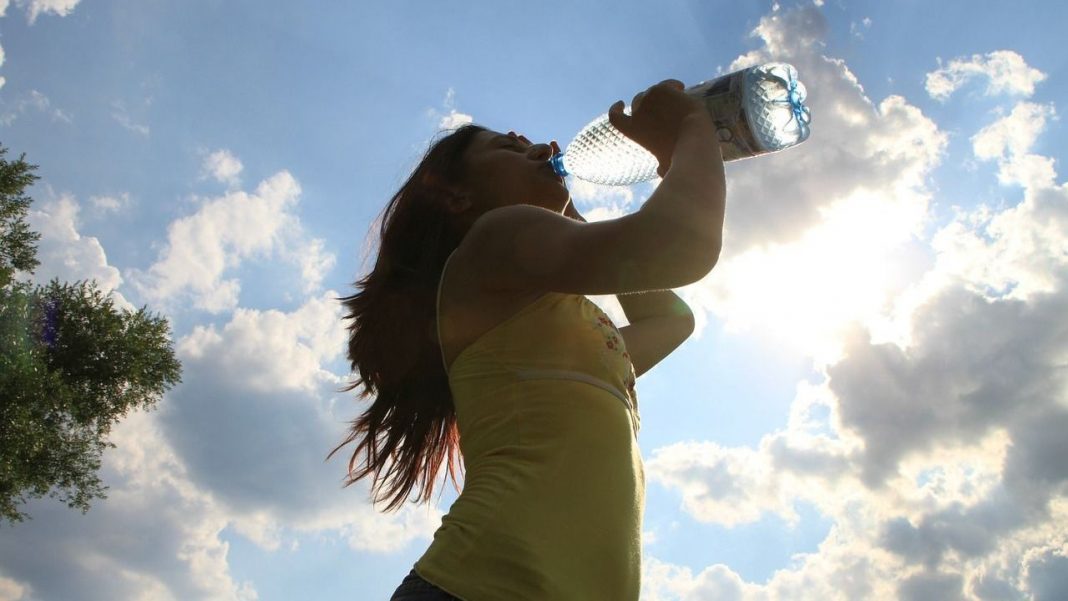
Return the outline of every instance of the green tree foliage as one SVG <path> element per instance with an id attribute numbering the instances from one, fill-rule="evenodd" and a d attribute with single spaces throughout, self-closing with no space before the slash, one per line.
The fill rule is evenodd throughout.
<path id="1" fill-rule="evenodd" d="M 17 161 L 11 162 L 4 159 L 7 150 L 0 145 L 0 287 L 6 287 L 10 282 L 15 271 L 31 272 L 38 264 L 36 257 L 36 242 L 39 238 L 39 234 L 32 232 L 24 221 L 31 199 L 23 193 L 37 178 L 33 173 L 37 166 L 27 164 L 22 155 Z"/>
<path id="2" fill-rule="evenodd" d="M 112 426 L 132 409 L 151 409 L 168 389 L 180 381 L 181 366 L 174 356 L 168 321 L 142 308 L 136 311 L 116 308 L 110 296 L 99 290 L 93 282 L 64 283 L 54 280 L 44 287 L 16 280 L 12 275 L 18 271 L 27 272 L 37 265 L 33 244 L 37 238 L 22 221 L 30 200 L 23 195 L 31 165 L 14 170 L 0 151 L 0 214 L 5 218 L 0 245 L 0 277 L 7 277 L 0 286 L 0 518 L 13 523 L 31 517 L 18 507 L 28 499 L 48 495 L 86 513 L 93 497 L 105 498 L 106 488 L 97 476 L 104 448 L 116 446 L 106 440 Z"/>

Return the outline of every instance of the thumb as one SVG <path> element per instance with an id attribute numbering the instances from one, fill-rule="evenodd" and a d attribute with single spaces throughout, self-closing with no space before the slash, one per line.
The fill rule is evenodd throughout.
<path id="1" fill-rule="evenodd" d="M 610 107 L 608 113 L 609 122 L 617 129 L 621 132 L 625 134 L 629 127 L 631 119 L 631 116 L 626 115 L 623 111 L 625 104 L 622 100 L 619 100 Z"/>

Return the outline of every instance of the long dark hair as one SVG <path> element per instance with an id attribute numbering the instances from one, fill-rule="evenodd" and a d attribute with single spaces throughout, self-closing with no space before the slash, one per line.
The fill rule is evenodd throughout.
<path id="1" fill-rule="evenodd" d="M 358 292 L 341 299 L 349 325 L 348 360 L 360 377 L 342 390 L 351 391 L 361 386 L 360 399 L 375 395 L 371 406 L 352 422 L 347 438 L 330 452 L 327 459 L 349 442 L 359 441 L 349 461 L 345 488 L 372 473 L 373 503 L 392 497 L 386 512 L 401 508 L 414 486 L 422 488 L 418 502 L 428 502 L 443 459 L 447 456 L 448 473 L 457 492 L 456 459 L 461 457 L 455 410 L 436 334 L 436 291 L 446 258 L 459 244 L 464 232 L 453 224 L 446 209 L 447 187 L 463 182 L 462 156 L 475 136 L 486 128 L 468 123 L 431 144 L 419 164 L 383 210 L 380 219 L 379 251 L 373 270 L 354 284 Z M 365 466 L 354 469 L 361 451 L 365 451 Z"/>

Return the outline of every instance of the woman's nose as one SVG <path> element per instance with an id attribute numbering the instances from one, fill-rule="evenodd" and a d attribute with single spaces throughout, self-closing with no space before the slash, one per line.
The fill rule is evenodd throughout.
<path id="1" fill-rule="evenodd" d="M 553 147 L 549 144 L 542 143 L 540 144 L 532 145 L 528 152 L 528 156 L 536 160 L 546 161 L 550 159 L 554 153 Z"/>

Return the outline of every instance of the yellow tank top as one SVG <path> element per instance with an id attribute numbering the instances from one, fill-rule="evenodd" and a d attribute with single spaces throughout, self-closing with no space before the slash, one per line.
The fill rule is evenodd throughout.
<path id="1" fill-rule="evenodd" d="M 645 490 L 644 466 L 636 438 L 640 427 L 635 390 L 635 374 L 618 329 L 599 307 L 582 295 L 547 293 L 465 347 L 449 370 L 449 382 L 456 410 L 465 470 L 464 488 L 443 519 L 430 546 L 413 567 L 422 578 L 465 601 L 637 601 L 640 592 L 641 535 Z"/>

